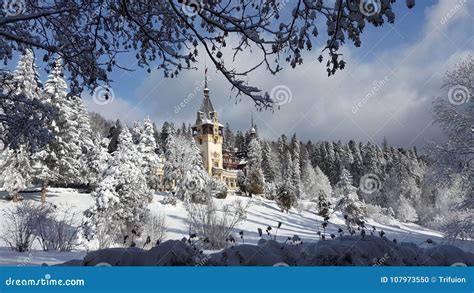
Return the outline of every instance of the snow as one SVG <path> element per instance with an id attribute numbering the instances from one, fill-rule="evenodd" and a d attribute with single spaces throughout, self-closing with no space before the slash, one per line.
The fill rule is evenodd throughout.
<path id="1" fill-rule="evenodd" d="M 229 195 L 226 199 L 215 199 L 216 205 L 221 206 L 240 199 L 244 204 L 250 201 L 246 220 L 238 226 L 234 236 L 238 245 L 243 244 L 238 233 L 241 229 L 244 233 L 244 243 L 256 245 L 260 239 L 257 231 L 258 227 L 265 231 L 268 226 L 272 226 L 272 239 L 275 234 L 277 241 L 284 242 L 288 237 L 299 236 L 304 243 L 319 243 L 319 236 L 315 233 L 322 230 L 323 217 L 315 215 L 314 204 L 303 201 L 302 207 L 297 210 L 293 209 L 288 213 L 281 213 L 275 202 L 261 197 L 250 198 L 233 195 Z M 397 242 L 412 242 L 423 248 L 429 249 L 433 248 L 433 244 L 425 243 L 429 238 L 438 244 L 446 243 L 441 233 L 420 226 L 412 223 L 403 223 L 393 220 L 388 223 L 381 224 L 369 219 L 367 223 L 367 227 L 376 226 L 377 232 L 383 229 L 387 238 L 391 241 L 396 238 Z M 0 239 L 0 265 L 28 265 L 55 264 L 74 259 L 82 259 L 86 253 L 85 251 L 63 252 L 47 252 L 39 251 L 40 247 L 36 243 L 32 252 L 20 253 L 9 251 Z M 164 214 L 167 231 L 165 236 L 166 240 L 171 239 L 178 240 L 188 236 L 189 226 L 187 219 L 187 214 L 183 202 L 179 201 L 175 206 L 169 204 L 165 205 L 160 202 L 169 194 L 163 193 L 156 193 L 149 207 L 152 213 L 159 213 Z M 90 194 L 67 188 L 51 188 L 47 195 L 47 202 L 51 203 L 62 209 L 71 208 L 80 212 L 84 211 L 94 205 L 94 199 Z M 327 235 L 333 234 L 338 235 L 337 231 L 340 227 L 347 233 L 344 220 L 341 214 L 337 212 L 330 218 L 326 231 Z M 5 209 L 14 207 L 15 203 L 0 198 L 0 218 L 3 218 Z M 473 241 L 456 242 L 455 245 L 467 251 L 474 252 L 474 245 Z M 39 191 L 30 193 L 21 193 L 25 200 L 39 201 Z M 283 223 L 276 233 L 278 222 Z M 0 224 L 0 234 L 4 226 Z M 5 192 L 0 192 L 0 196 L 5 195 Z M 327 240 L 324 242 L 338 241 L 337 240 Z M 264 237 L 269 238 L 265 233 Z"/>

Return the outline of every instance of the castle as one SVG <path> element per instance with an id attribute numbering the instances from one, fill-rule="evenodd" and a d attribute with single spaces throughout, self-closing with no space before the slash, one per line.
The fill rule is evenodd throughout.
<path id="1" fill-rule="evenodd" d="M 241 160 L 236 154 L 236 150 L 223 149 L 224 137 L 224 126 L 219 121 L 218 114 L 214 109 L 209 94 L 210 91 L 207 85 L 207 74 L 205 80 L 203 101 L 197 115 L 196 121 L 192 128 L 192 135 L 201 152 L 204 168 L 210 176 L 226 184 L 229 191 L 234 191 L 238 190 L 237 176 L 238 170 L 245 166 L 245 161 Z M 163 169 L 159 174 L 159 181 L 163 183 Z M 160 189 L 167 189 L 162 185 Z M 254 133 L 255 131 L 252 127 Z"/>

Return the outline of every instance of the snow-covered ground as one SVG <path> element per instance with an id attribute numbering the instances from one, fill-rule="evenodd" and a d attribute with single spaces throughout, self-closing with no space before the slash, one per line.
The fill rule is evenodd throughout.
<path id="1" fill-rule="evenodd" d="M 265 232 L 267 226 L 273 226 L 272 231 L 274 235 L 279 221 L 283 224 L 277 233 L 277 240 L 284 241 L 290 236 L 297 235 L 305 242 L 319 241 L 318 231 L 322 231 L 323 218 L 315 214 L 314 206 L 309 202 L 302 202 L 302 208 L 294 209 L 289 213 L 283 213 L 273 201 L 260 197 L 249 198 L 234 195 L 230 195 L 225 199 L 216 199 L 217 205 L 227 204 L 239 200 L 245 203 L 250 201 L 247 213 L 247 218 L 237 228 L 235 238 L 239 242 L 241 242 L 238 232 L 242 230 L 245 236 L 245 244 L 256 244 L 260 238 L 257 231 L 259 227 Z M 423 247 L 429 247 L 433 244 L 425 243 L 428 238 L 438 244 L 446 242 L 441 233 L 410 223 L 403 223 L 393 220 L 388 223 L 381 224 L 369 219 L 367 223 L 368 227 L 375 226 L 378 233 L 382 228 L 390 240 L 395 239 L 399 242 L 412 242 Z M 10 252 L 5 243 L 0 240 L 0 265 L 21 265 L 30 266 L 45 263 L 51 265 L 73 259 L 81 259 L 86 253 L 85 251 L 65 252 L 42 252 L 37 245 L 34 251 L 24 253 Z M 179 202 L 175 205 L 161 205 L 160 201 L 167 195 L 163 194 L 155 194 L 153 201 L 150 205 L 152 213 L 164 215 L 167 229 L 165 239 L 181 239 L 188 236 L 189 230 L 189 224 L 187 218 L 187 213 L 183 203 Z M 89 193 L 81 193 L 74 189 L 52 188 L 47 194 L 47 201 L 55 205 L 60 209 L 68 209 L 77 211 L 79 216 L 85 210 L 94 204 L 94 200 Z M 338 235 L 337 230 L 341 228 L 347 233 L 342 215 L 337 213 L 332 216 L 325 233 Z M 0 198 L 0 219 L 4 219 L 4 209 L 14 207 L 15 203 Z M 467 251 L 474 252 L 474 243 L 469 241 L 455 243 L 455 245 Z M 39 201 L 39 193 L 24 193 L 25 200 Z M 0 233 L 3 233 L 4 225 L 3 220 L 0 224 Z"/>

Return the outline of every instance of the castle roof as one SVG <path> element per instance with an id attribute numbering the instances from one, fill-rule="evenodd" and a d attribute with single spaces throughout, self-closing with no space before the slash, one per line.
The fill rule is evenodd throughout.
<path id="1" fill-rule="evenodd" d="M 200 112 L 202 112 L 206 114 L 207 118 L 210 118 L 210 113 L 215 111 L 214 110 L 214 109 L 208 93 L 209 90 L 206 87 L 205 91 L 204 98 L 201 105 L 200 110 Z M 207 94 L 206 92 L 207 89 Z"/>

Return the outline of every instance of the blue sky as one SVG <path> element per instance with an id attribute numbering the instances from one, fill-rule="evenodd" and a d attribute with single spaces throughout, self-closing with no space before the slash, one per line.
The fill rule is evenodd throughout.
<path id="1" fill-rule="evenodd" d="M 272 139 L 282 134 L 292 135 L 295 131 L 302 140 L 353 140 L 380 143 L 385 135 L 391 144 L 401 147 L 423 146 L 426 140 L 441 140 L 442 136 L 438 128 L 432 123 L 431 104 L 433 97 L 446 95 L 446 90 L 440 90 L 444 74 L 463 56 L 473 53 L 473 13 L 474 1 L 458 0 L 417 0 L 414 9 L 406 8 L 404 0 L 400 0 L 395 4 L 396 24 L 385 24 L 381 27 L 367 26 L 362 36 L 362 47 L 356 48 L 348 42 L 342 50 L 348 67 L 332 77 L 327 77 L 324 65 L 315 61 L 325 40 L 322 33 L 312 51 L 305 53 L 303 66 L 292 69 L 284 63 L 285 70 L 276 76 L 271 76 L 266 70 L 258 70 L 247 77 L 249 82 L 267 91 L 283 86 L 291 90 L 291 99 L 274 113 L 256 111 L 251 101 L 245 96 L 240 102 L 234 99 L 228 83 L 209 65 L 209 85 L 214 106 L 219 112 L 221 123 L 230 123 L 233 129 L 247 130 L 253 113 L 261 136 Z M 136 69 L 133 73 L 116 70 L 111 75 L 114 100 L 104 105 L 96 104 L 87 92 L 83 97 L 89 110 L 101 113 L 108 119 L 121 119 L 128 123 L 148 117 L 160 124 L 164 121 L 171 121 L 177 124 L 194 122 L 202 97 L 201 83 L 203 79 L 204 59 L 200 60 L 201 71 L 182 72 L 176 79 L 164 79 L 162 73 L 156 70 L 149 73 L 137 67 L 132 55 L 119 58 L 121 65 Z M 233 64 L 237 68 L 247 68 L 256 62 L 255 56 L 244 54 Z M 42 79 L 47 78 L 43 71 Z"/>

